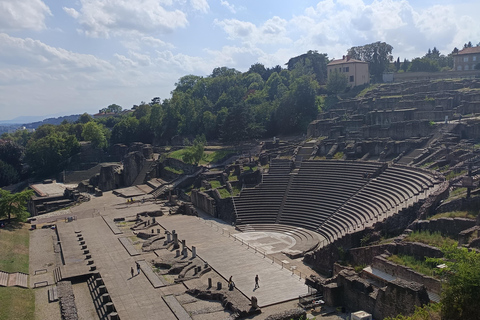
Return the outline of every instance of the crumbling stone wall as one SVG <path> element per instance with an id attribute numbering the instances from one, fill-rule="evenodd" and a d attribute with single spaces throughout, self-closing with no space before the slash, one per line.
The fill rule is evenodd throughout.
<path id="1" fill-rule="evenodd" d="M 433 292 L 437 294 L 441 294 L 441 282 L 435 278 L 418 273 L 411 269 L 401 265 L 399 265 L 388 260 L 387 260 L 385 255 L 381 255 L 374 258 L 372 265 L 375 268 L 393 276 L 400 278 L 407 281 L 412 281 L 423 284 L 427 290 Z"/>
<path id="2" fill-rule="evenodd" d="M 414 282 L 408 282 L 397 279 L 388 283 L 385 287 L 378 289 L 374 287 L 367 281 L 361 278 L 352 270 L 344 269 L 337 276 L 327 283 L 321 284 L 326 304 L 332 306 L 346 306 L 353 310 L 363 310 L 372 314 L 375 319 L 382 319 L 388 316 L 395 316 L 399 314 L 407 315 L 413 313 L 416 306 L 422 306 L 429 303 L 429 299 L 428 294 L 424 286 Z"/>
<path id="3" fill-rule="evenodd" d="M 357 248 L 353 248 L 348 251 L 348 261 L 355 265 L 371 265 L 376 257 L 387 252 L 398 255 L 407 255 L 415 257 L 417 259 L 422 259 L 425 257 L 439 258 L 443 256 L 442 252 L 438 248 L 421 243 L 415 242 L 398 242 L 392 243 Z"/>
<path id="4" fill-rule="evenodd" d="M 99 189 L 103 191 L 107 191 L 119 188 L 123 186 L 123 177 L 121 173 L 119 165 L 105 165 L 101 167 L 99 175 L 92 178 L 97 181 L 90 180 L 90 184 L 95 185 L 93 186 L 98 186 Z"/>
<path id="5" fill-rule="evenodd" d="M 139 151 L 131 152 L 127 154 L 123 161 L 124 165 L 123 176 L 124 186 L 130 186 L 135 180 L 142 169 L 145 163 L 145 158 L 140 150 Z"/>
<path id="6" fill-rule="evenodd" d="M 436 210 L 436 212 L 440 213 L 454 211 L 458 211 L 477 210 L 480 206 L 480 197 L 473 197 L 469 199 L 463 198 L 453 200 L 446 203 L 442 203 Z"/>
<path id="7" fill-rule="evenodd" d="M 444 235 L 455 238 L 459 235 L 461 231 L 474 227 L 476 225 L 476 221 L 471 219 L 461 218 L 438 218 L 440 219 L 428 220 L 421 220 L 417 221 L 408 227 L 414 231 L 422 231 L 439 232 Z"/>
<path id="8" fill-rule="evenodd" d="M 422 285 L 415 282 L 409 282 L 397 279 L 387 284 L 386 288 L 379 288 L 375 302 L 375 306 L 371 313 L 375 319 L 382 319 L 386 317 L 394 317 L 399 314 L 408 315 L 412 314 L 415 310 L 416 305 L 420 307 L 429 303 L 430 301 L 426 288 Z"/>
<path id="9" fill-rule="evenodd" d="M 192 190 L 191 195 L 191 200 L 194 205 L 200 209 L 204 211 L 214 217 L 216 217 L 216 211 L 215 200 L 207 194 L 196 190 Z"/>

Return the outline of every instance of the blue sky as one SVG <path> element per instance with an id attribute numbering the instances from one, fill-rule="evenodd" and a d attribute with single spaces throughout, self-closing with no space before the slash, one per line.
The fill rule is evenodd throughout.
<path id="1" fill-rule="evenodd" d="M 402 59 L 423 56 L 428 49 L 435 46 L 445 54 L 469 41 L 480 43 L 480 1 L 426 0 L 327 0 L 321 1 L 219 0 L 0 0 L 0 121 L 22 116 L 56 116 L 87 112 L 94 113 L 114 102 L 126 108 L 157 96 L 168 99 L 175 83 L 182 75 L 192 74 L 206 76 L 216 67 L 225 66 L 245 71 L 257 61 L 268 67 L 283 65 L 292 57 L 314 49 L 332 58 L 341 57 L 351 47 L 383 40 L 393 46 L 393 55 Z"/>

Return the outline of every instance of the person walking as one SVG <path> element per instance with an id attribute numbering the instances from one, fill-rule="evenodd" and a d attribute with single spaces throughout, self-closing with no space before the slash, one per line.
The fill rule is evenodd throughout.
<path id="1" fill-rule="evenodd" d="M 138 262 L 134 262 L 136 263 L 137 273 L 138 276 L 140 273 L 140 266 Z"/>
<path id="2" fill-rule="evenodd" d="M 133 279 L 134 275 L 134 270 L 132 266 L 131 268 L 131 276 Z"/>
<path id="3" fill-rule="evenodd" d="M 254 290 L 258 288 L 259 288 L 259 278 L 257 274 L 255 277 L 255 286 Z"/>

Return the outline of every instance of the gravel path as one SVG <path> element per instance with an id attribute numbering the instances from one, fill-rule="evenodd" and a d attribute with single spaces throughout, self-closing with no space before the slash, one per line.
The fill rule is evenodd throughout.
<path id="1" fill-rule="evenodd" d="M 77 312 L 79 320 L 98 320 L 99 318 L 96 312 L 88 286 L 86 282 L 78 283 L 73 284 L 73 290 L 75 297 L 75 301 L 77 309 Z"/>

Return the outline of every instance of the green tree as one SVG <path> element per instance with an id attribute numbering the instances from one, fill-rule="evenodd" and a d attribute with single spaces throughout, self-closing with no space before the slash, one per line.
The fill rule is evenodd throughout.
<path id="1" fill-rule="evenodd" d="M 26 149 L 25 160 L 28 165 L 32 168 L 34 172 L 41 176 L 43 176 L 58 172 L 63 169 L 68 159 L 74 155 L 80 150 L 80 146 L 75 136 L 62 132 L 54 132 L 39 139 L 31 139 L 27 145 Z"/>
<path id="2" fill-rule="evenodd" d="M 7 186 L 11 184 L 17 183 L 20 179 L 20 177 L 18 171 L 11 165 L 1 160 L 0 161 L 0 187 Z"/>
<path id="3" fill-rule="evenodd" d="M 15 142 L 10 140 L 0 140 L 0 159 L 7 164 L 11 165 L 19 173 L 21 169 L 21 158 L 24 152 L 24 148 Z"/>
<path id="4" fill-rule="evenodd" d="M 327 54 L 321 54 L 313 50 L 309 50 L 307 53 L 290 59 L 287 64 L 288 70 L 291 71 L 295 70 L 295 69 L 299 71 L 299 76 L 308 75 L 314 75 L 316 80 L 320 84 L 325 84 L 327 77 L 327 65 L 328 61 Z"/>
<path id="5" fill-rule="evenodd" d="M 402 67 L 401 67 L 404 72 L 407 72 L 408 68 L 409 68 L 410 62 L 409 60 L 405 58 L 402 64 Z"/>
<path id="6" fill-rule="evenodd" d="M 107 107 L 100 110 L 99 109 L 99 113 L 119 113 L 123 110 L 122 107 L 116 104 L 112 104 Z"/>
<path id="7" fill-rule="evenodd" d="M 452 245 L 452 246 L 443 246 L 442 251 L 444 255 L 444 259 L 428 259 L 426 260 L 436 264 L 444 264 L 448 267 L 439 270 L 441 274 L 445 277 L 446 281 L 442 288 L 441 302 L 442 304 L 442 319 L 455 320 L 474 320 L 478 319 L 478 306 L 477 304 L 480 300 L 480 253 L 466 248 L 462 248 Z"/>
<path id="8" fill-rule="evenodd" d="M 9 222 L 11 220 L 12 216 L 14 216 L 21 221 L 25 221 L 29 214 L 26 209 L 26 205 L 28 201 L 33 195 L 33 190 L 27 189 L 21 192 L 13 194 L 6 190 L 0 189 L 0 217 L 8 217 Z"/>
<path id="9" fill-rule="evenodd" d="M 93 146 L 96 148 L 106 148 L 108 144 L 102 125 L 96 123 L 96 122 L 92 121 L 87 123 L 86 123 L 83 128 L 82 136 L 85 141 L 91 141 Z"/>
<path id="10" fill-rule="evenodd" d="M 361 60 L 369 63 L 369 68 L 370 74 L 374 77 L 376 81 L 381 81 L 383 73 L 388 67 L 390 62 L 393 58 L 391 54 L 393 49 L 393 47 L 387 43 L 378 41 L 378 42 L 373 43 L 362 46 L 353 47 L 348 50 L 348 54 L 351 58 Z"/>
<path id="11" fill-rule="evenodd" d="M 428 58 L 422 57 L 424 58 L 416 58 L 412 60 L 410 65 L 408 69 L 409 72 L 436 72 L 440 70 L 437 61 Z"/>
<path id="12" fill-rule="evenodd" d="M 203 157 L 204 153 L 204 147 L 206 142 L 205 137 L 206 136 L 200 136 L 196 138 L 195 139 L 192 146 L 188 147 L 186 151 L 183 156 L 183 160 L 187 163 L 196 164 L 196 166 Z"/>
<path id="13" fill-rule="evenodd" d="M 111 139 L 112 143 L 129 143 L 137 141 L 138 131 L 140 122 L 134 117 L 125 117 L 118 123 L 114 126 L 112 130 Z"/>
<path id="14" fill-rule="evenodd" d="M 338 94 L 344 92 L 346 89 L 348 84 L 348 80 L 346 75 L 340 72 L 337 71 L 339 70 L 334 70 L 334 72 L 330 73 L 326 86 L 327 90 L 332 93 L 334 94 Z"/>
<path id="15" fill-rule="evenodd" d="M 87 113 L 83 113 L 79 118 L 77 121 L 78 123 L 85 124 L 91 121 L 93 121 L 93 118 Z"/>

